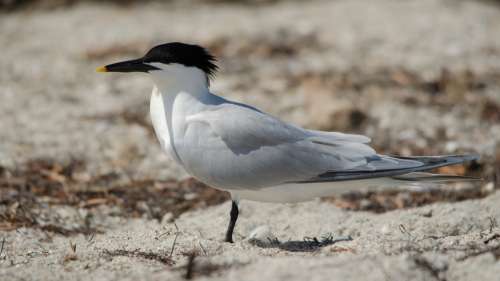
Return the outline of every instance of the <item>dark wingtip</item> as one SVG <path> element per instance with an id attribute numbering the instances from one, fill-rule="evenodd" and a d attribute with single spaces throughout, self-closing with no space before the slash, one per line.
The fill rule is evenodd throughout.
<path id="1" fill-rule="evenodd" d="M 393 157 L 402 159 L 422 161 L 423 160 L 433 162 L 440 162 L 445 161 L 451 163 L 461 163 L 463 162 L 479 160 L 480 159 L 480 155 L 476 153 L 473 153 L 469 154 L 461 154 L 449 155 L 427 156 L 406 156 L 408 157 L 400 156 L 393 156 Z"/>
<path id="2" fill-rule="evenodd" d="M 418 173 L 411 173 L 395 176 L 391 178 L 404 181 L 419 182 L 448 182 L 469 181 L 483 181 L 483 179 L 475 177 L 458 175 L 438 174 L 429 174 L 423 175 L 417 172 Z"/>
<path id="3" fill-rule="evenodd" d="M 480 155 L 476 153 L 471 153 L 473 154 L 464 155 L 464 160 L 467 161 L 471 161 L 478 160 L 480 159 Z"/>
<path id="4" fill-rule="evenodd" d="M 464 154 L 454 155 L 438 156 L 439 158 L 443 158 L 447 160 L 448 163 L 449 161 L 451 165 L 454 164 L 459 164 L 465 162 L 476 161 L 480 159 L 480 155 L 475 153 L 471 154 Z"/>

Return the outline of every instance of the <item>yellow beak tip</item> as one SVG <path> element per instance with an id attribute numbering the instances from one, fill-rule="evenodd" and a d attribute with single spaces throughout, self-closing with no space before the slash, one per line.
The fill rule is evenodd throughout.
<path id="1" fill-rule="evenodd" d="M 96 72 L 107 72 L 107 70 L 106 66 L 103 66 L 96 68 Z"/>

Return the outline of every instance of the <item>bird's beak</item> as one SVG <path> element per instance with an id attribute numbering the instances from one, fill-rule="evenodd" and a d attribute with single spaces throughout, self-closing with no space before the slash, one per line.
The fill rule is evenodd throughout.
<path id="1" fill-rule="evenodd" d="M 144 63 L 142 59 L 136 59 L 134 60 L 130 60 L 111 64 L 104 66 L 99 67 L 95 70 L 98 72 L 147 72 L 153 70 L 158 70 L 159 68 L 153 66 L 146 63 Z"/>

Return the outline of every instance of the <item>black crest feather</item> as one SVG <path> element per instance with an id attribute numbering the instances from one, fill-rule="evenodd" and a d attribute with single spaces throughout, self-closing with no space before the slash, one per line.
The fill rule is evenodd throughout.
<path id="1" fill-rule="evenodd" d="M 216 58 L 212 55 L 203 47 L 196 45 L 188 44 L 177 42 L 172 42 L 153 47 L 143 58 L 143 62 L 158 62 L 167 64 L 176 63 L 191 67 L 196 67 L 204 71 L 208 77 L 213 77 L 219 67 L 216 64 Z"/>

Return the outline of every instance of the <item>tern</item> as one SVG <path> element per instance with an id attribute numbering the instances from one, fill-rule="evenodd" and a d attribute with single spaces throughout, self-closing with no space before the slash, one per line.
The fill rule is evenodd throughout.
<path id="1" fill-rule="evenodd" d="M 432 169 L 478 159 L 476 154 L 462 155 L 427 156 L 406 157 L 381 155 L 368 145 L 370 138 L 361 135 L 311 130 L 292 125 L 249 105 L 232 101 L 211 93 L 209 86 L 217 70 L 216 58 L 200 45 L 172 42 L 153 47 L 141 58 L 119 62 L 97 68 L 97 72 L 145 72 L 152 78 L 154 85 L 150 100 L 150 115 L 156 135 L 162 147 L 176 163 L 183 167 L 191 176 L 212 187 L 230 192 L 232 200 L 230 218 L 225 237 L 226 242 L 233 242 L 233 233 L 238 216 L 238 204 L 241 199 L 268 202 L 300 202 L 353 190 L 384 187 L 397 187 L 422 182 L 438 183 L 469 178 L 460 176 L 424 173 Z"/>

